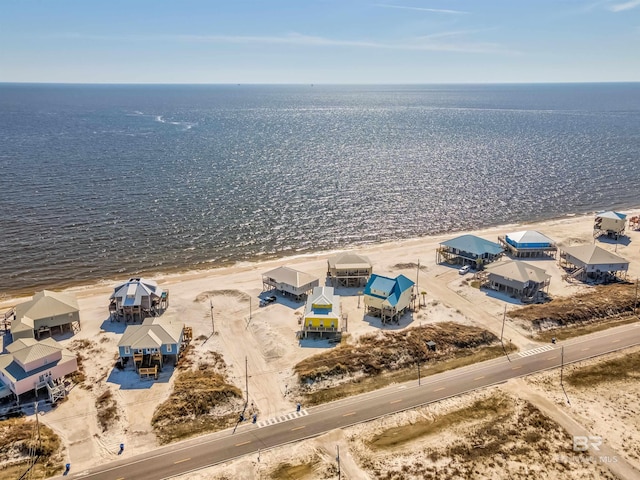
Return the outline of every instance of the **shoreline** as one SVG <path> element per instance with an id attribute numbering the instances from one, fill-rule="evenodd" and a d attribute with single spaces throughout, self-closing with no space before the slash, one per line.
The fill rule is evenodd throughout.
<path id="1" fill-rule="evenodd" d="M 357 251 L 365 256 L 367 252 L 388 248 L 401 248 L 420 242 L 430 243 L 441 238 L 451 238 L 466 234 L 473 234 L 486 237 L 494 231 L 525 229 L 541 229 L 535 226 L 553 225 L 558 222 L 580 222 L 595 214 L 595 211 L 586 213 L 567 213 L 563 215 L 543 219 L 479 227 L 475 229 L 454 230 L 444 233 L 424 235 L 425 236 L 354 245 L 350 247 L 283 255 L 265 259 L 256 258 L 249 260 L 240 260 L 232 263 L 209 266 L 204 263 L 197 265 L 187 265 L 168 270 L 153 270 L 123 274 L 119 276 L 97 278 L 93 281 L 82 280 L 65 282 L 54 286 L 50 285 L 15 289 L 0 293 L 0 308 L 8 308 L 41 290 L 70 291 L 81 297 L 87 296 L 99 291 L 110 290 L 117 283 L 136 276 L 153 279 L 162 283 L 179 283 L 183 281 L 205 278 L 211 276 L 217 277 L 225 274 L 278 266 L 289 263 L 293 264 L 316 260 L 345 251 Z M 640 213 L 640 206 L 624 209 L 628 216 Z M 497 241 L 497 238 L 487 238 L 492 241 Z"/>

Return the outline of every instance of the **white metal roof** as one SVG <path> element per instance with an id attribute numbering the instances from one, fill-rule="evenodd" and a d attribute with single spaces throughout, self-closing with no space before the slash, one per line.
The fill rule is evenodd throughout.
<path id="1" fill-rule="evenodd" d="M 507 237 L 513 241 L 519 243 L 546 243 L 551 244 L 555 242 L 548 237 L 537 231 L 520 231 L 507 234 Z"/>

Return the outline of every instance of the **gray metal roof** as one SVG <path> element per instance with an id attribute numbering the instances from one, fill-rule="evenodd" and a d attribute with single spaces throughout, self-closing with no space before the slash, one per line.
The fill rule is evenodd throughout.
<path id="1" fill-rule="evenodd" d="M 499 244 L 476 236 L 467 234 L 444 242 L 441 245 L 456 249 L 460 251 L 471 253 L 479 256 L 486 254 L 496 255 L 502 253 L 503 249 Z"/>
<path id="2" fill-rule="evenodd" d="M 587 265 L 600 265 L 605 264 L 609 265 L 616 264 L 624 264 L 628 265 L 629 261 L 596 245 L 588 244 L 590 245 L 584 245 L 568 247 L 563 247 L 561 250 L 569 254 Z"/>
<path id="3" fill-rule="evenodd" d="M 78 312 L 79 308 L 77 300 L 73 295 L 44 290 L 35 294 L 32 299 L 16 306 L 15 309 L 16 319 L 19 320 L 23 317 L 27 317 L 34 320 Z"/>
<path id="4" fill-rule="evenodd" d="M 320 279 L 311 275 L 285 266 L 282 266 L 264 273 L 263 276 L 274 279 L 278 283 L 289 285 L 296 287 L 302 287 Z"/>
<path id="5" fill-rule="evenodd" d="M 487 266 L 486 270 L 491 273 L 510 280 L 515 280 L 524 283 L 528 281 L 533 281 L 537 283 L 542 283 L 551 278 L 551 275 L 547 274 L 545 270 L 541 268 L 533 266 L 527 263 L 513 260 L 495 263 Z"/>
<path id="6" fill-rule="evenodd" d="M 334 256 L 328 259 L 328 264 L 330 268 L 349 269 L 354 269 L 372 266 L 371 262 L 368 257 L 359 255 L 354 253 L 345 252 Z"/>

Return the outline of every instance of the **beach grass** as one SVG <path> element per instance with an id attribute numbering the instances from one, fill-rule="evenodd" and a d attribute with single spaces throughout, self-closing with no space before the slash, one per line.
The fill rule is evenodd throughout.
<path id="1" fill-rule="evenodd" d="M 410 368 L 389 372 L 385 372 L 375 376 L 354 378 L 353 381 L 303 394 L 303 401 L 305 405 L 317 405 L 376 390 L 394 384 L 401 383 L 418 379 L 417 363 Z M 453 357 L 436 362 L 422 363 L 420 371 L 421 378 L 499 357 L 504 355 L 504 351 L 501 345 L 491 345 L 471 350 L 461 350 Z M 515 351 L 515 347 L 504 345 L 508 353 Z"/>

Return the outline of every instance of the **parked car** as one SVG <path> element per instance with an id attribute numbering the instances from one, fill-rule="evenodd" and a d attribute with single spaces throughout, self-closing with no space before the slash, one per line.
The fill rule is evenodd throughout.
<path id="1" fill-rule="evenodd" d="M 266 297 L 260 301 L 260 306 L 263 307 L 275 302 L 276 302 L 277 298 L 278 297 L 273 296 L 270 296 Z"/>
<path id="2" fill-rule="evenodd" d="M 469 265 L 463 265 L 459 270 L 459 274 L 462 275 L 466 274 L 466 273 L 470 272 L 471 268 Z"/>

